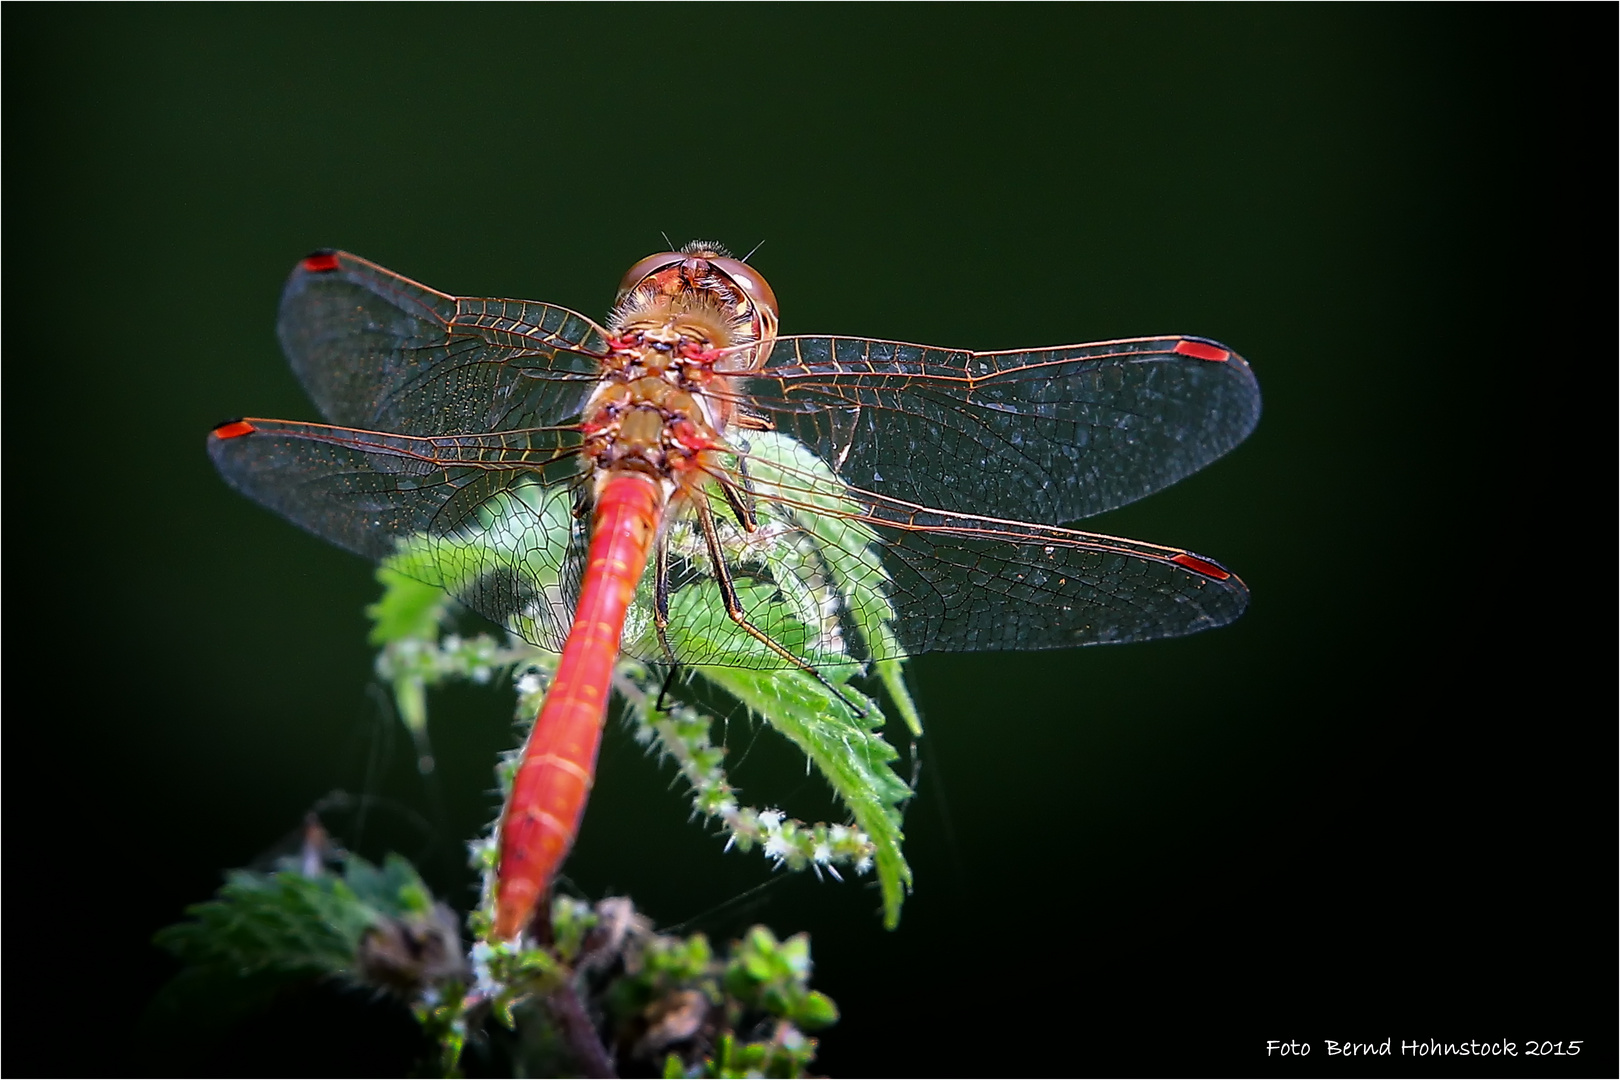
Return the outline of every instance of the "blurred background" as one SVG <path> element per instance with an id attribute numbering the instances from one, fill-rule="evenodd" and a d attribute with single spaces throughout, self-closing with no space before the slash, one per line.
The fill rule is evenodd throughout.
<path id="1" fill-rule="evenodd" d="M 218 887 L 221 870 L 263 859 L 336 790 L 388 801 L 327 823 L 368 857 L 399 849 L 463 910 L 473 898 L 461 844 L 490 818 L 493 755 L 512 741 L 509 692 L 463 687 L 432 700 L 433 784 L 375 692 L 363 608 L 378 592 L 369 566 L 256 508 L 215 477 L 203 448 L 211 424 L 239 414 L 315 418 L 274 340 L 274 311 L 285 274 L 311 248 L 341 246 L 451 293 L 548 299 L 600 318 L 634 259 L 699 236 L 748 251 L 782 300 L 783 328 L 999 349 L 1178 331 L 1230 342 L 1258 371 L 1266 410 L 1252 439 L 1200 475 L 1086 527 L 1206 552 L 1244 576 L 1254 601 L 1237 625 L 1180 641 L 1042 654 L 920 656 L 909 669 L 928 727 L 906 844 L 917 882 L 897 932 L 882 930 L 874 887 L 773 874 L 758 855 L 723 854 L 663 767 L 612 723 L 570 880 L 584 896 L 627 891 L 657 922 L 726 939 L 754 921 L 812 934 L 817 981 L 843 1010 L 818 1063 L 830 1075 L 1379 1071 L 1383 1063 L 1328 1061 L 1322 1040 L 1589 1040 L 1582 1058 L 1492 1063 L 1500 1073 L 1613 1075 L 1614 766 L 1613 652 L 1575 616 L 1613 591 L 1586 555 L 1595 526 L 1580 431 L 1612 432 L 1613 346 L 1589 342 L 1613 318 L 1613 8 L 1309 7 L 26 7 L 6 11 L 4 120 L 8 567 L 7 876 L 8 1073 L 135 1072 L 170 1057 L 135 1034 L 142 1008 L 175 967 L 148 939 Z M 232 1032 L 204 1068 L 248 1074 L 391 1074 L 411 1066 L 413 1022 L 389 1004 L 317 992 Z M 737 717 L 726 732 L 746 798 L 815 817 L 826 797 L 779 738 Z M 1315 1040 L 1311 1059 L 1266 1057 L 1265 1040 Z"/>

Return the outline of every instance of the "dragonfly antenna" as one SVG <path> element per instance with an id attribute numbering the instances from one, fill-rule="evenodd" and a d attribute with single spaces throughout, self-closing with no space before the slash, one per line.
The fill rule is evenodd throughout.
<path id="1" fill-rule="evenodd" d="M 745 255 L 744 255 L 740 261 L 747 263 L 750 258 L 761 248 L 766 240 L 762 239 Z"/>

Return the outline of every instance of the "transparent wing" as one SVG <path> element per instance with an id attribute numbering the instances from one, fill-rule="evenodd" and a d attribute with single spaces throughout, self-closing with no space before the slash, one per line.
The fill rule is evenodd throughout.
<path id="1" fill-rule="evenodd" d="M 375 560 L 389 559 L 403 573 L 443 588 L 476 611 L 545 647 L 560 649 L 573 615 L 587 542 L 585 529 L 572 513 L 578 472 L 576 430 L 536 429 L 477 435 L 420 437 L 274 420 L 251 419 L 220 425 L 209 438 L 209 452 L 218 470 L 237 490 L 317 536 Z"/>
<path id="2" fill-rule="evenodd" d="M 528 301 L 454 297 L 429 288 L 346 252 L 319 252 L 295 266 L 282 294 L 277 330 L 292 367 L 326 419 L 335 424 L 416 435 L 458 434 L 551 426 L 576 416 L 599 371 L 605 332 L 588 318 L 560 306 Z"/>
<path id="3" fill-rule="evenodd" d="M 1175 548 L 1049 526 L 940 511 L 849 486 L 804 447 L 779 433 L 757 433 L 733 480 L 747 479 L 757 527 L 747 531 L 718 499 L 710 503 L 726 556 L 723 564 L 750 624 L 801 658 L 821 667 L 897 658 L 923 652 L 1058 648 L 1179 636 L 1226 624 L 1243 613 L 1249 593 L 1242 581 L 1211 559 Z M 673 518 L 667 529 L 671 617 L 667 636 L 680 662 L 774 668 L 785 661 L 738 627 L 719 602 L 715 565 L 691 513 Z M 651 637 L 626 634 L 626 648 L 657 660 Z"/>
<path id="4" fill-rule="evenodd" d="M 719 574 L 729 579 L 747 622 L 800 659 L 826 668 L 927 652 L 1054 648 L 1175 636 L 1225 624 L 1240 615 L 1249 596 L 1243 582 L 1209 559 L 1172 548 L 1047 526 L 940 512 L 849 487 L 805 447 L 777 433 L 754 433 L 754 448 L 728 477 L 747 483 L 756 528 L 745 529 L 718 495 L 709 500 L 723 557 L 718 571 L 693 505 L 675 504 L 663 532 L 669 619 L 662 636 L 654 623 L 656 573 L 645 576 L 624 635 L 624 650 L 648 661 L 778 668 L 792 664 L 738 625 L 722 602 Z M 577 431 L 552 429 L 427 438 L 253 418 L 220 426 L 210 440 L 210 453 L 223 476 L 238 490 L 318 536 L 445 589 L 469 607 L 546 648 L 561 648 L 577 598 L 588 537 L 575 513 Z"/>
<path id="5" fill-rule="evenodd" d="M 949 513 L 982 515 L 1052 524 L 1078 520 L 1134 501 L 1180 480 L 1229 451 L 1255 427 L 1260 411 L 1259 385 L 1245 360 L 1222 344 L 1178 335 L 1040 349 L 979 353 L 854 337 L 796 336 L 780 338 L 764 370 L 741 379 L 740 403 L 809 447 L 853 487 Z"/>

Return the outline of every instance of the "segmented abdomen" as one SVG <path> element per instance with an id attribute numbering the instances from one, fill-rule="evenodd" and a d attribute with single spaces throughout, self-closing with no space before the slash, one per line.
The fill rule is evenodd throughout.
<path id="1" fill-rule="evenodd" d="M 592 783 L 608 698 L 626 612 L 646 564 L 662 510 L 662 488 L 656 479 L 638 471 L 613 472 L 598 496 L 585 576 L 574 618 L 553 681 L 524 748 L 501 825 L 494 935 L 505 940 L 517 936 L 529 921 L 576 836 Z"/>

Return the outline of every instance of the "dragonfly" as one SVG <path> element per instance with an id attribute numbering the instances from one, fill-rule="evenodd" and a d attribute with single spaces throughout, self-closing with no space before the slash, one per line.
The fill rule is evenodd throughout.
<path id="1" fill-rule="evenodd" d="M 1064 527 L 1165 488 L 1222 456 L 1247 436 L 1260 416 L 1259 384 L 1246 360 L 1212 339 L 1175 334 L 1037 349 L 978 352 L 851 336 L 779 333 L 780 304 L 757 267 L 701 240 L 636 262 L 624 276 L 605 326 L 555 303 L 450 296 L 343 251 L 320 250 L 297 263 L 281 296 L 277 336 L 324 423 L 246 417 L 215 426 L 207 441 L 216 468 L 239 491 L 313 534 L 444 589 L 466 606 L 561 658 L 523 750 L 500 824 L 493 936 L 522 935 L 576 837 L 593 780 L 614 666 L 622 654 L 672 669 L 719 665 L 825 673 L 893 663 L 926 651 L 1045 649 L 1168 638 L 1229 624 L 1247 607 L 1248 587 L 1215 559 L 1184 550 Z"/>

